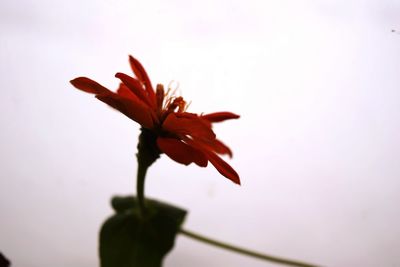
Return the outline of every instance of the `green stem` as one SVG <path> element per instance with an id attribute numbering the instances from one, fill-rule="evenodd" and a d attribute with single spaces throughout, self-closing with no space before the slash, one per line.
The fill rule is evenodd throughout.
<path id="1" fill-rule="evenodd" d="M 148 167 L 149 166 L 144 165 L 142 162 L 138 161 L 137 181 L 137 189 L 136 187 L 138 202 L 139 212 L 142 217 L 145 215 L 145 201 L 144 192 L 145 178 Z"/>
<path id="2" fill-rule="evenodd" d="M 180 229 L 180 233 L 186 236 L 208 244 L 215 246 L 235 252 L 263 260 L 291 266 L 304 267 L 317 267 L 317 265 L 310 264 L 292 260 L 285 259 L 256 252 L 250 251 L 250 250 L 238 247 L 218 241 L 208 238 L 184 229 Z"/>
<path id="3" fill-rule="evenodd" d="M 142 128 L 139 137 L 137 159 L 138 164 L 137 179 L 137 195 L 139 212 L 140 216 L 144 217 L 146 212 L 145 201 L 144 186 L 145 188 L 145 178 L 147 170 L 159 157 L 160 153 L 161 153 L 156 144 L 157 136 L 154 132 L 144 128 Z"/>

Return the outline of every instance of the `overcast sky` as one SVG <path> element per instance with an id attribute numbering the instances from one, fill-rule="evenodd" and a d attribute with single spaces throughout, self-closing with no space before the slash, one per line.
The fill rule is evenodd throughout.
<path id="1" fill-rule="evenodd" d="M 0 3 L 0 81 L 2 96 L 0 100 L 0 250 L 17 266 L 87 267 L 97 265 L 97 236 L 100 225 L 112 212 L 108 202 L 112 195 L 133 194 L 136 168 L 135 155 L 139 126 L 94 98 L 73 88 L 68 81 L 78 76 L 88 76 L 114 90 L 118 84 L 114 76 L 117 71 L 129 72 L 128 53 L 142 61 L 154 84 L 178 81 L 183 97 L 192 102 L 189 112 L 231 111 L 241 115 L 240 120 L 230 121 L 215 127 L 216 134 L 233 149 L 234 157 L 229 162 L 241 175 L 242 187 L 236 186 L 211 167 L 181 166 L 164 156 L 149 170 L 146 186 L 147 195 L 191 210 L 184 226 L 203 234 L 266 253 L 307 261 L 325 266 L 399 266 L 400 228 L 400 138 L 400 2 L 392 0 L 358 1 L 179 1 L 137 1 L 117 0 L 59 1 L 7 0 Z M 275 266 L 210 247 L 180 236 L 172 253 L 166 258 L 165 266 Z"/>

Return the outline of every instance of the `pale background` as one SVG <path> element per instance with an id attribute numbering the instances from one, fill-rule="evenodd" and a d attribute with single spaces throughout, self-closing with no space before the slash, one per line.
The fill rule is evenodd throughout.
<path id="1" fill-rule="evenodd" d="M 400 34 L 392 31 L 400 28 L 400 2 L 387 0 L 363 1 L 149 1 L 107 0 L 69 1 L 3 0 L 0 4 L 0 65 L 1 71 L 0 126 L 0 250 L 11 259 L 15 267 L 78 267 L 97 266 L 97 236 L 100 225 L 112 212 L 108 201 L 114 194 L 132 194 L 134 187 L 136 145 L 139 126 L 92 97 L 73 88 L 67 81 L 78 76 L 86 75 L 114 89 L 119 82 L 112 76 L 118 71 L 129 72 L 128 53 L 142 60 L 154 84 L 178 80 L 183 96 L 192 101 L 191 112 L 233 111 L 241 115 L 241 119 L 218 125 L 216 132 L 234 151 L 234 159 L 229 161 L 240 174 L 243 184 L 240 188 L 218 174 L 214 168 L 184 167 L 163 156 L 150 170 L 146 184 L 148 195 L 190 209 L 185 226 L 200 233 L 263 252 L 330 266 L 400 266 L 400 140 Z M 276 266 L 208 246 L 180 236 L 172 253 L 166 258 L 165 266 Z"/>

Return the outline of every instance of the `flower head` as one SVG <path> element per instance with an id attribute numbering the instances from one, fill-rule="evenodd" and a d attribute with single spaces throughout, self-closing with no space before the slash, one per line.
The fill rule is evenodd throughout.
<path id="1" fill-rule="evenodd" d="M 142 126 L 142 132 L 147 132 L 153 134 L 155 144 L 159 150 L 178 163 L 188 165 L 193 162 L 201 167 L 206 167 L 209 161 L 223 176 L 240 185 L 240 178 L 236 171 L 217 155 L 227 154 L 232 158 L 232 151 L 218 139 L 212 129 L 212 124 L 226 120 L 239 118 L 238 115 L 228 112 L 219 112 L 202 115 L 187 112 L 188 103 L 180 96 L 176 96 L 169 88 L 166 92 L 162 84 L 158 84 L 155 91 L 146 72 L 138 60 L 130 56 L 129 61 L 135 77 L 129 76 L 121 72 L 115 75 L 121 82 L 116 93 L 111 91 L 98 83 L 86 77 L 81 77 L 71 80 L 72 85 L 85 92 L 94 94 L 98 99 L 119 111 Z"/>

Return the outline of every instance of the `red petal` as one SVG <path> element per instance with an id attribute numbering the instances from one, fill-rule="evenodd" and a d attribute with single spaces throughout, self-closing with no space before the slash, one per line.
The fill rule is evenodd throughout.
<path id="1" fill-rule="evenodd" d="M 202 150 L 206 150 L 208 151 L 215 152 L 222 155 L 227 154 L 231 159 L 233 155 L 231 149 L 219 140 L 218 139 L 208 140 L 193 138 L 195 139 L 184 139 L 184 141 L 193 146 Z"/>
<path id="2" fill-rule="evenodd" d="M 130 65 L 133 71 L 136 76 L 144 85 L 146 89 L 148 95 L 153 104 L 155 104 L 156 99 L 155 98 L 155 94 L 149 78 L 144 68 L 138 60 L 131 56 L 129 56 L 129 59 Z"/>
<path id="3" fill-rule="evenodd" d="M 128 117 L 137 122 L 141 125 L 146 128 L 151 128 L 154 126 L 153 117 L 156 115 L 152 115 L 153 111 L 142 103 L 132 98 L 123 97 L 114 93 L 110 93 L 112 94 L 96 95 L 96 98 L 116 109 Z"/>
<path id="4" fill-rule="evenodd" d="M 240 116 L 230 112 L 215 112 L 217 113 L 212 113 L 200 116 L 202 117 L 202 118 L 207 120 L 211 122 L 221 122 L 225 120 L 232 119 L 236 119 L 240 117 Z"/>
<path id="5" fill-rule="evenodd" d="M 233 155 L 231 149 L 219 140 L 217 139 L 215 139 L 211 146 L 215 152 L 222 155 L 226 154 L 230 157 L 232 158 Z"/>
<path id="6" fill-rule="evenodd" d="M 145 103 L 150 106 L 152 106 L 152 104 L 143 87 L 139 81 L 123 73 L 118 73 L 114 76 L 120 79 L 137 97 Z"/>
<path id="7" fill-rule="evenodd" d="M 186 165 L 188 165 L 193 162 L 202 167 L 206 167 L 208 162 L 206 156 L 200 151 L 192 147 L 177 139 L 173 138 L 158 137 L 157 142 L 159 149 L 172 159 L 177 162 Z"/>
<path id="8" fill-rule="evenodd" d="M 98 83 L 88 78 L 84 77 L 79 77 L 70 81 L 71 84 L 78 89 L 79 89 L 88 93 L 96 94 L 100 94 L 109 93 L 112 92 L 106 88 Z"/>
<path id="9" fill-rule="evenodd" d="M 195 118 L 199 118 L 199 116 L 197 114 L 193 113 L 186 112 L 183 112 L 179 113 L 175 113 L 176 117 L 181 118 L 187 118 L 191 119 Z"/>
<path id="10" fill-rule="evenodd" d="M 239 176 L 235 170 L 227 163 L 215 154 L 211 152 L 205 151 L 203 151 L 206 155 L 208 159 L 214 166 L 220 174 L 221 174 L 232 181 L 233 182 L 240 185 L 240 180 Z"/>
<path id="11" fill-rule="evenodd" d="M 128 98 L 132 98 L 138 101 L 139 101 L 143 102 L 123 83 L 120 83 L 119 87 L 117 91 L 117 94 L 122 97 Z"/>
<path id="12" fill-rule="evenodd" d="M 122 97 L 132 99 L 133 101 L 140 102 L 143 106 L 148 107 L 148 105 L 146 104 L 135 95 L 125 84 L 121 83 L 119 89 L 117 90 L 117 94 Z M 155 112 L 153 111 L 150 112 L 153 122 L 153 124 L 158 124 L 159 122 L 159 120 Z"/>
<path id="13" fill-rule="evenodd" d="M 167 131 L 173 133 L 181 135 L 188 135 L 199 138 L 204 139 L 208 139 L 210 140 L 215 139 L 215 135 L 210 126 L 201 119 L 197 117 L 191 118 L 180 118 L 175 115 L 175 113 L 170 113 L 167 117 L 163 123 L 162 128 Z"/>

